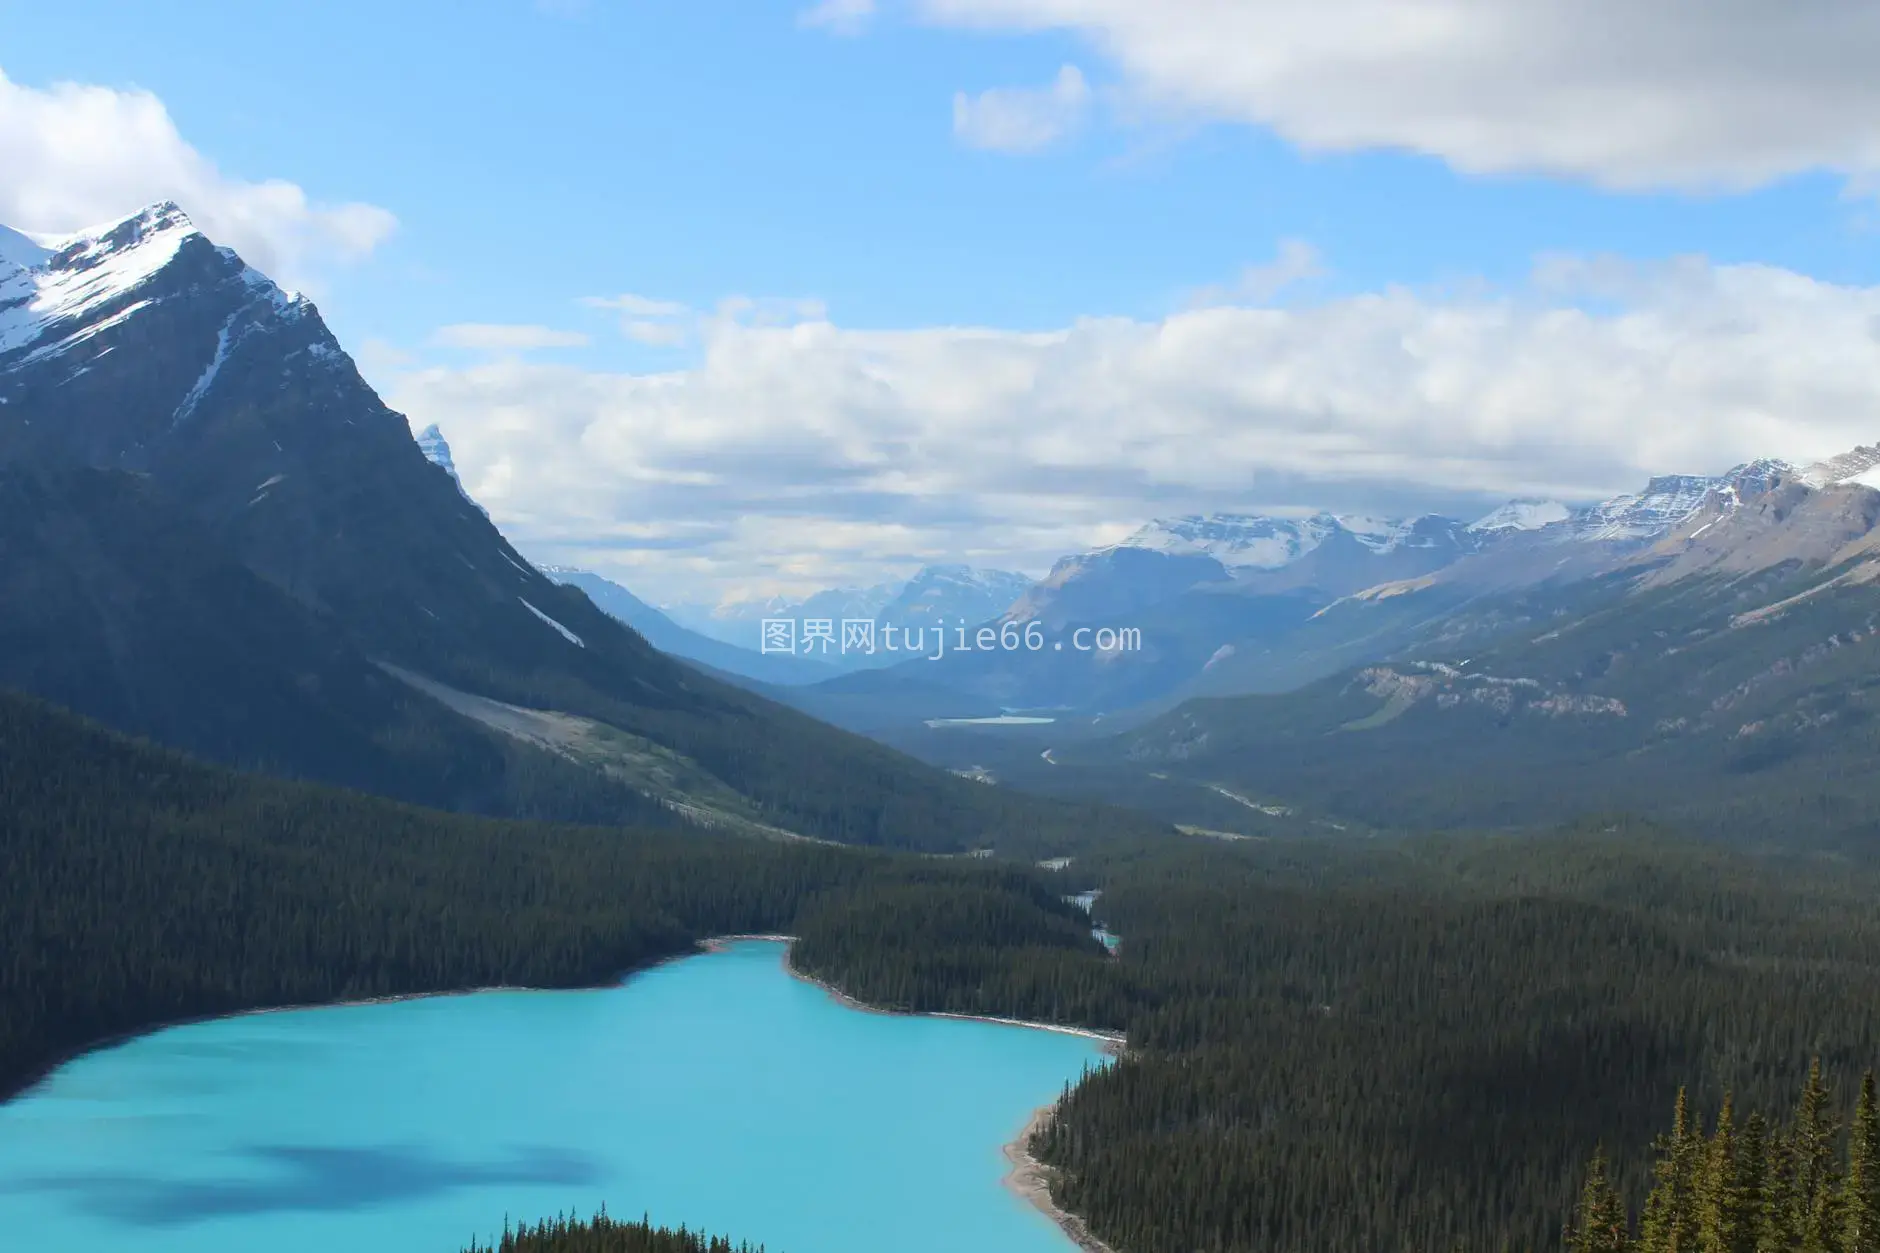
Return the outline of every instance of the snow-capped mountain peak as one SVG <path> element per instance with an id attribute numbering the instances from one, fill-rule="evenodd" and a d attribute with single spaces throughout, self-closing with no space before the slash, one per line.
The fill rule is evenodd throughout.
<path id="1" fill-rule="evenodd" d="M 427 460 L 445 471 L 451 478 L 462 497 L 487 515 L 487 511 L 468 493 L 455 466 L 450 447 L 444 437 L 438 424 L 432 423 L 415 436 L 415 441 Z"/>
<path id="2" fill-rule="evenodd" d="M 1568 519 L 1573 511 L 1565 504 L 1554 500 L 1531 498 L 1513 500 L 1471 523 L 1467 530 L 1479 533 L 1537 530 Z"/>
<path id="3" fill-rule="evenodd" d="M 1300 519 L 1249 514 L 1220 513 L 1151 520 L 1114 547 L 1143 549 L 1174 555 L 1209 555 L 1229 568 L 1273 569 L 1288 565 L 1315 549 L 1337 526 L 1335 518 L 1323 513 Z"/>
<path id="4" fill-rule="evenodd" d="M 1563 524 L 1569 538 L 1609 541 L 1644 540 L 1662 535 L 1703 506 L 1715 493 L 1725 509 L 1761 495 L 1781 480 L 1796 476 L 1793 466 L 1776 459 L 1760 459 L 1736 467 L 1720 476 L 1678 474 L 1651 478 L 1642 492 L 1621 495 L 1577 511 Z"/>
<path id="5" fill-rule="evenodd" d="M 1144 549 L 1174 555 L 1205 555 L 1213 558 L 1230 570 L 1275 570 L 1291 565 L 1340 534 L 1380 556 L 1404 547 L 1428 547 L 1459 524 L 1434 514 L 1402 519 L 1323 512 L 1304 517 L 1225 513 L 1183 516 L 1153 520 L 1113 547 Z"/>
<path id="6" fill-rule="evenodd" d="M 151 289 L 187 249 L 198 249 L 212 259 L 218 256 L 225 267 L 239 266 L 238 277 L 259 307 L 291 316 L 308 307 L 298 295 L 284 291 L 259 272 L 240 263 L 233 252 L 210 243 L 176 204 L 162 201 L 118 221 L 81 231 L 43 246 L 8 228 L 0 244 L 12 266 L 0 265 L 0 359 L 27 349 L 24 360 L 0 366 L 0 373 L 29 361 L 58 355 L 131 318 L 161 298 Z"/>
<path id="7" fill-rule="evenodd" d="M 454 479 L 459 478 L 452 456 L 451 450 L 438 424 L 431 424 L 418 433 L 415 439 L 420 449 L 429 461 L 443 469 Z"/>

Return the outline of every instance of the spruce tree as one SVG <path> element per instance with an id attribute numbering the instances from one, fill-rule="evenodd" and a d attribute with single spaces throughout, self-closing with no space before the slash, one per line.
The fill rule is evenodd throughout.
<path id="1" fill-rule="evenodd" d="M 1745 1122 L 1738 1146 L 1741 1225 L 1730 1253 L 1758 1253 L 1763 1244 L 1768 1203 L 1769 1137 L 1767 1122 L 1761 1113 L 1752 1113 Z"/>
<path id="2" fill-rule="evenodd" d="M 1795 1248 L 1801 1253 L 1837 1253 L 1841 1226 L 1837 1221 L 1839 1182 L 1834 1157 L 1837 1127 L 1818 1057 L 1811 1063 L 1792 1131 Z"/>
<path id="3" fill-rule="evenodd" d="M 1596 1150 L 1589 1166 L 1576 1221 L 1566 1243 L 1570 1253 L 1627 1253 L 1631 1248 L 1626 1209 L 1611 1182 L 1603 1146 Z"/>
<path id="4" fill-rule="evenodd" d="M 1800 1238 L 1796 1218 L 1795 1156 L 1792 1147 L 1792 1133 L 1776 1128 L 1766 1139 L 1763 1218 L 1755 1253 L 1794 1253 Z"/>
<path id="5" fill-rule="evenodd" d="M 1741 1234 L 1746 1225 L 1738 1155 L 1738 1142 L 1734 1125 L 1733 1096 L 1726 1092 L 1715 1130 L 1702 1156 L 1694 1189 L 1697 1214 L 1698 1248 L 1704 1253 L 1738 1253 Z"/>
<path id="6" fill-rule="evenodd" d="M 1876 1108 L 1875 1075 L 1871 1068 L 1864 1072 L 1849 1137 L 1846 1174 L 1841 1207 L 1843 1253 L 1880 1253 L 1880 1109 Z"/>
<path id="7" fill-rule="evenodd" d="M 1695 1187 L 1700 1168 L 1703 1143 L 1700 1127 L 1690 1118 L 1687 1092 L 1681 1087 L 1677 1096 L 1671 1133 L 1656 1140 L 1655 1182 L 1642 1217 L 1638 1253 L 1694 1253 L 1698 1234 Z"/>

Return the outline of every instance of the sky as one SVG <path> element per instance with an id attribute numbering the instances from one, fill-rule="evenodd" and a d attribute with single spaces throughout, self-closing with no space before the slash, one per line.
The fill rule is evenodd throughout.
<path id="1" fill-rule="evenodd" d="M 523 0 L 123 4 L 0 0 L 0 223 L 35 233 L 68 232 L 171 197 L 213 237 L 316 302 L 369 381 L 417 426 L 440 425 L 468 488 L 531 558 L 599 570 L 660 603 L 699 603 L 878 582 L 939 560 L 1042 573 L 1058 556 L 1119 539 L 1151 517 L 1202 512 L 1481 513 L 1511 496 L 1598 499 L 1667 472 L 1715 472 L 1759 455 L 1806 460 L 1880 438 L 1880 5 L 1844 0 L 951 0 Z"/>

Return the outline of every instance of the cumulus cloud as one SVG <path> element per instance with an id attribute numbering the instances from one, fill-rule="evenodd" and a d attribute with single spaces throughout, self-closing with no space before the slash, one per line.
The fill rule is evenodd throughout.
<path id="1" fill-rule="evenodd" d="M 837 34 L 846 35 L 858 34 L 865 28 L 875 12 L 875 0 L 822 0 L 798 15 L 798 25 L 825 29 Z"/>
<path id="2" fill-rule="evenodd" d="M 444 326 L 432 334 L 431 341 L 434 346 L 489 352 L 522 352 L 536 349 L 582 347 L 591 341 L 585 333 L 560 330 L 538 325 L 466 323 Z"/>
<path id="3" fill-rule="evenodd" d="M 1080 33 L 1115 63 L 1139 97 L 1183 114 L 1265 125 L 1308 150 L 1401 149 L 1433 155 L 1466 172 L 1540 172 L 1581 178 L 1609 188 L 1743 188 L 1817 168 L 1862 176 L 1880 168 L 1880 8 L 1865 0 L 1818 0 L 1803 4 L 1702 0 L 1530 0 L 1502 5 L 1470 0 L 922 0 L 922 13 L 934 22 L 993 30 L 1062 30 Z"/>
<path id="4" fill-rule="evenodd" d="M 1768 266 L 1546 258 L 1521 291 L 1438 294 L 1392 289 L 1283 308 L 1237 302 L 1187 310 L 1156 321 L 1091 318 L 1049 333 L 960 328 L 859 332 L 817 316 L 790 322 L 707 318 L 696 365 L 658 374 L 603 372 L 515 359 L 401 374 L 390 398 L 418 424 L 442 422 L 470 489 L 528 549 L 546 558 L 614 569 L 654 594 L 683 595 L 702 580 L 770 586 L 865 582 L 924 559 L 966 559 L 1041 571 L 1055 556 L 1116 537 L 1154 514 L 1217 509 L 1466 509 L 1525 494 L 1584 500 L 1638 487 L 1652 473 L 1714 471 L 1759 455 L 1814 459 L 1880 436 L 1880 288 L 1838 286 Z"/>
<path id="5" fill-rule="evenodd" d="M 388 210 L 364 203 L 325 204 L 312 200 L 300 186 L 281 180 L 251 182 L 226 175 L 182 138 L 162 102 L 148 91 L 66 83 L 40 89 L 17 84 L 0 74 L 0 222 L 33 234 L 59 235 L 124 216 L 149 203 L 167 199 L 177 201 L 209 236 L 240 251 L 246 260 L 291 285 L 302 285 L 324 265 L 361 259 L 391 235 L 397 221 Z"/>
<path id="6" fill-rule="evenodd" d="M 955 136 L 970 147 L 1003 152 L 1020 153 L 1039 151 L 1072 132 L 1081 122 L 1089 105 L 1090 89 L 1079 68 L 1065 64 L 1051 83 L 1041 88 L 993 88 L 974 95 L 957 92 L 953 102 L 953 125 Z"/>

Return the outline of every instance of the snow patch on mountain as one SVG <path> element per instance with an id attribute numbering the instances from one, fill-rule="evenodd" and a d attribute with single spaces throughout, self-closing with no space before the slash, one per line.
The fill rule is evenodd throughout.
<path id="1" fill-rule="evenodd" d="M 1207 555 L 1229 567 L 1276 569 L 1293 563 L 1317 547 L 1336 529 L 1336 521 L 1327 513 L 1305 518 L 1284 518 L 1262 515 L 1224 513 L 1151 520 L 1114 547 L 1142 549 L 1176 555 Z"/>
<path id="2" fill-rule="evenodd" d="M 446 471 L 455 480 L 459 479 L 450 448 L 438 424 L 431 424 L 422 430 L 415 438 L 420 449 L 428 460 Z"/>
<path id="3" fill-rule="evenodd" d="M 413 438 L 426 459 L 447 472 L 462 498 L 487 516 L 488 512 L 467 491 L 455 466 L 450 447 L 437 424 L 430 424 Z"/>
<path id="4" fill-rule="evenodd" d="M 1767 491 L 1779 481 L 1797 476 L 1794 467 L 1776 459 L 1761 459 L 1736 467 L 1720 476 L 1668 475 L 1651 478 L 1643 492 L 1618 496 L 1574 512 L 1561 526 L 1558 538 L 1600 541 L 1644 540 L 1664 535 L 1715 496 L 1722 508 L 1730 509 Z"/>
<path id="5" fill-rule="evenodd" d="M 52 256 L 51 250 L 42 246 L 29 237 L 8 227 L 0 225 L 0 277 L 19 269 L 30 269 L 41 265 Z"/>
<path id="6" fill-rule="evenodd" d="M 102 314 L 103 308 L 125 296 L 167 266 L 185 241 L 200 234 L 175 204 L 156 205 L 129 219 L 69 239 L 34 267 L 18 270 L 0 282 L 0 354 L 14 351 L 34 343 L 59 324 L 83 324 Z"/>
<path id="7" fill-rule="evenodd" d="M 542 611 L 524 598 L 518 597 L 519 602 L 539 619 L 553 628 L 566 639 L 575 645 L 585 648 L 585 643 L 581 638 L 558 621 Z"/>
<path id="8" fill-rule="evenodd" d="M 0 226 L 0 358 L 29 349 L 20 360 L 0 366 L 2 372 L 63 353 L 155 304 L 153 297 L 138 298 L 141 290 L 170 265 L 185 246 L 203 236 L 177 205 L 165 201 L 127 217 L 41 246 L 19 232 Z M 311 308 L 299 295 L 283 290 L 258 271 L 244 265 L 238 274 L 260 307 L 244 310 L 243 333 L 269 312 L 294 318 Z M 243 314 L 236 314 L 224 328 L 215 361 L 178 413 L 183 418 L 213 381 Z M 226 260 L 237 260 L 232 250 L 216 249 Z"/>
<path id="9" fill-rule="evenodd" d="M 1528 498 L 1513 500 L 1471 523 L 1467 529 L 1479 533 L 1513 530 L 1518 531 L 1538 530 L 1550 525 L 1567 520 L 1573 512 L 1570 507 L 1558 501 Z"/>
<path id="10" fill-rule="evenodd" d="M 1190 515 L 1153 520 L 1113 547 L 1142 549 L 1174 555 L 1206 555 L 1232 570 L 1276 570 L 1297 562 L 1335 536 L 1344 534 L 1374 554 L 1387 554 L 1406 547 L 1430 547 L 1438 544 L 1443 533 L 1460 525 L 1435 514 L 1403 519 L 1323 512 L 1306 517 L 1294 518 L 1249 514 Z"/>
<path id="11" fill-rule="evenodd" d="M 1805 466 L 1796 472 L 1797 477 L 1809 485 L 1819 487 L 1839 483 L 1853 482 L 1865 486 L 1876 486 L 1874 479 L 1880 476 L 1880 443 L 1857 447 L 1844 453 Z"/>

